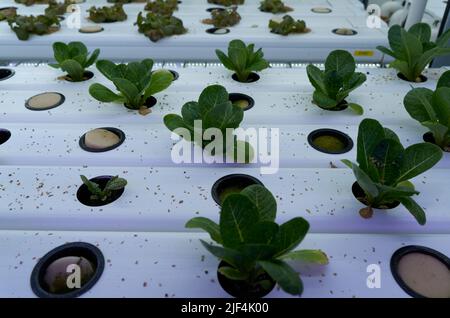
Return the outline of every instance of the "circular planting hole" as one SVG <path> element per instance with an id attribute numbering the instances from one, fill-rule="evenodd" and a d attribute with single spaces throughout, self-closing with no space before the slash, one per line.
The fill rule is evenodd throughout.
<path id="1" fill-rule="evenodd" d="M 331 13 L 332 11 L 332 9 L 327 7 L 314 7 L 316 8 L 312 8 L 311 10 L 313 13 L 326 14 Z"/>
<path id="2" fill-rule="evenodd" d="M 6 80 L 14 76 L 15 72 L 13 70 L 5 68 L 0 68 L 0 81 Z"/>
<path id="3" fill-rule="evenodd" d="M 231 194 L 240 193 L 244 189 L 249 186 L 254 184 L 263 185 L 261 181 L 254 177 L 249 175 L 241 174 L 232 174 L 223 177 L 216 181 L 212 187 L 211 193 L 214 201 L 220 206 L 227 195 Z"/>
<path id="4" fill-rule="evenodd" d="M 427 81 L 429 79 L 426 76 L 422 75 L 419 76 L 416 80 L 417 81 L 411 81 L 406 78 L 402 73 L 397 73 L 398 78 L 399 78 L 405 81 L 412 83 L 423 83 Z"/>
<path id="5" fill-rule="evenodd" d="M 148 108 L 150 108 L 157 104 L 157 99 L 155 97 L 151 96 L 145 101 L 144 106 Z M 138 110 L 136 109 L 131 107 L 126 104 L 124 104 L 125 107 L 132 110 Z"/>
<path id="6" fill-rule="evenodd" d="M 397 250 L 392 256 L 390 262 L 390 266 L 393 277 L 398 284 L 406 293 L 415 298 L 450 298 L 450 259 L 442 253 L 430 248 L 419 246 L 406 246 Z"/>
<path id="7" fill-rule="evenodd" d="M 210 12 L 217 11 L 221 12 L 226 10 L 225 8 L 215 7 L 210 7 L 212 8 L 207 8 L 206 11 L 212 13 Z"/>
<path id="8" fill-rule="evenodd" d="M 103 255 L 99 249 L 93 245 L 87 243 L 75 242 L 60 246 L 52 250 L 42 257 L 33 269 L 30 280 L 32 290 L 38 297 L 45 298 L 71 298 L 80 296 L 89 290 L 96 284 L 103 272 L 105 263 Z M 74 284 L 76 275 L 80 275 L 80 286 L 79 288 Z"/>
<path id="9" fill-rule="evenodd" d="M 246 111 L 250 109 L 255 105 L 254 99 L 247 95 L 239 93 L 230 93 L 229 95 L 229 99 L 232 103 L 245 111 Z"/>
<path id="10" fill-rule="evenodd" d="M 251 298 L 261 298 L 267 295 L 275 288 L 276 282 L 265 272 L 257 277 L 255 279 L 256 283 L 250 284 L 246 281 L 232 280 L 221 274 L 218 269 L 217 275 L 219 283 L 223 289 L 230 295 L 236 298 L 240 298 L 244 297 Z M 270 282 L 270 286 L 263 288 L 265 287 L 257 283 L 262 281 L 266 281 Z M 218 268 L 231 266 L 227 263 L 222 260 L 219 264 Z"/>
<path id="11" fill-rule="evenodd" d="M 94 77 L 94 73 L 90 71 L 85 71 L 83 74 L 83 81 L 86 81 L 92 79 Z M 63 79 L 70 82 L 74 82 L 70 75 L 66 75 L 62 78 L 65 78 Z"/>
<path id="12" fill-rule="evenodd" d="M 366 197 L 366 195 L 364 191 L 356 181 L 352 186 L 352 192 L 354 196 L 358 201 L 367 206 Z M 393 209 L 399 206 L 401 202 L 396 201 L 395 202 L 382 204 L 383 205 L 372 206 L 373 208 L 382 210 L 386 210 Z"/>
<path id="13" fill-rule="evenodd" d="M 65 100 L 65 96 L 60 93 L 54 92 L 46 92 L 34 96 L 28 99 L 25 104 L 25 107 L 30 110 L 37 111 L 49 110 L 50 109 L 55 108 L 63 104 Z"/>
<path id="14" fill-rule="evenodd" d="M 207 33 L 215 35 L 223 35 L 228 33 L 231 31 L 227 28 L 210 28 L 206 30 Z"/>
<path id="15" fill-rule="evenodd" d="M 96 153 L 109 151 L 119 147 L 124 141 L 126 137 L 123 131 L 119 129 L 110 127 L 103 127 L 101 128 L 93 129 L 84 134 L 79 140 L 79 144 L 82 149 L 89 152 L 94 152 Z"/>
<path id="16" fill-rule="evenodd" d="M 239 80 L 236 73 L 235 72 L 232 76 L 232 79 L 238 82 L 243 83 L 252 83 L 257 81 L 261 78 L 260 77 L 257 73 L 252 72 L 249 76 L 247 80 L 248 81 L 243 82 Z"/>
<path id="17" fill-rule="evenodd" d="M 6 142 L 10 139 L 11 135 L 11 133 L 10 131 L 6 129 L 1 129 L 0 127 L 0 145 L 4 144 Z"/>
<path id="18" fill-rule="evenodd" d="M 120 198 L 124 191 L 124 188 L 112 192 L 108 199 L 104 201 L 99 200 L 95 200 L 91 198 L 91 192 L 89 192 L 88 187 L 83 183 L 79 188 L 77 192 L 77 197 L 78 201 L 87 206 L 94 207 L 103 206 L 111 203 L 115 201 Z M 107 183 L 114 176 L 101 176 L 90 179 L 90 181 L 98 184 L 101 189 L 104 189 Z"/>
<path id="19" fill-rule="evenodd" d="M 358 34 L 358 32 L 352 29 L 346 28 L 335 28 L 337 29 L 333 29 L 332 32 L 333 33 L 337 35 L 346 36 L 353 36 Z"/>
<path id="20" fill-rule="evenodd" d="M 424 141 L 429 143 L 436 144 L 435 139 L 432 132 L 428 132 L 423 135 L 423 139 Z M 442 150 L 446 152 L 450 152 L 450 145 L 448 145 L 443 149 L 441 148 Z"/>
<path id="21" fill-rule="evenodd" d="M 104 31 L 104 28 L 98 25 L 91 25 L 82 27 L 78 30 L 80 33 L 84 33 L 88 34 L 93 33 L 98 33 Z"/>
<path id="22" fill-rule="evenodd" d="M 346 134 L 337 130 L 331 129 L 318 129 L 310 133 L 307 138 L 309 144 L 315 149 L 321 152 L 329 154 L 341 154 L 345 153 L 349 151 L 353 148 L 353 142 L 351 138 Z"/>

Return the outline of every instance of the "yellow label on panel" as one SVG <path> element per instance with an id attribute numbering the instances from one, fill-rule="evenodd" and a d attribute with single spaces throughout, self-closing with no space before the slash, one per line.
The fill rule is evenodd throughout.
<path id="1" fill-rule="evenodd" d="M 357 56 L 362 57 L 362 56 L 366 57 L 370 57 L 374 56 L 374 51 L 370 50 L 358 50 L 354 52 L 354 55 Z"/>

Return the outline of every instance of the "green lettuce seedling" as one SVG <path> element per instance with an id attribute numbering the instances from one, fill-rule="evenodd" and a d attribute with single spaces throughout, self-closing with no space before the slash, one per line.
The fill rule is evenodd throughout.
<path id="1" fill-rule="evenodd" d="M 85 70 L 93 64 L 95 63 L 100 53 L 99 49 L 94 50 L 90 56 L 86 47 L 82 42 L 71 42 L 67 44 L 60 42 L 55 42 L 53 45 L 54 57 L 57 63 L 48 65 L 54 68 L 59 68 L 66 72 L 67 72 L 69 81 L 77 82 L 85 80 Z"/>
<path id="2" fill-rule="evenodd" d="M 435 91 L 425 88 L 416 88 L 411 90 L 404 98 L 404 105 L 410 116 L 429 129 L 433 135 L 434 143 L 446 151 L 450 151 L 450 71 L 446 71 L 441 77 Z"/>
<path id="3" fill-rule="evenodd" d="M 146 3 L 145 10 L 149 11 L 153 13 L 168 16 L 172 16 L 174 12 L 174 11 L 178 10 L 178 1 L 176 0 L 152 0 Z"/>
<path id="4" fill-rule="evenodd" d="M 261 48 L 254 52 L 254 44 L 246 45 L 242 40 L 233 40 L 229 43 L 228 50 L 228 55 L 219 50 L 216 50 L 216 54 L 224 66 L 228 69 L 235 72 L 237 79 L 241 82 L 247 82 L 251 73 L 261 71 L 270 67 L 269 63 L 264 58 L 264 54 Z"/>
<path id="5" fill-rule="evenodd" d="M 48 6 L 45 10 L 45 15 L 63 15 L 68 12 L 67 11 L 68 6 L 72 5 L 74 1 L 70 0 L 64 0 L 64 2 L 58 2 L 55 0 L 50 0 Z"/>
<path id="6" fill-rule="evenodd" d="M 153 60 L 146 59 L 140 62 L 133 62 L 126 64 L 116 64 L 107 60 L 99 60 L 96 64 L 97 68 L 107 79 L 111 81 L 119 92 L 115 93 L 108 88 L 101 84 L 97 83 L 90 86 L 89 91 L 92 96 L 99 101 L 110 103 L 110 102 L 123 103 L 129 108 L 138 110 L 143 115 L 148 114 L 148 108 L 146 104 L 147 99 L 153 95 L 164 90 L 172 84 L 173 76 L 168 70 L 160 70 L 152 72 L 153 64 Z"/>
<path id="7" fill-rule="evenodd" d="M 296 20 L 289 15 L 284 15 L 281 21 L 271 19 L 268 25 L 272 33 L 281 35 L 286 36 L 292 33 L 297 34 L 306 33 L 310 32 L 309 27 L 308 29 L 304 20 Z"/>
<path id="8" fill-rule="evenodd" d="M 283 224 L 279 225 L 275 222 L 277 209 L 276 201 L 270 191 L 259 185 L 251 185 L 243 190 L 238 194 L 231 194 L 226 197 L 222 205 L 219 224 L 209 219 L 202 217 L 195 217 L 186 223 L 187 228 L 201 229 L 207 232 L 217 245 L 211 244 L 203 240 L 200 241 L 208 251 L 228 265 L 219 268 L 219 272 L 230 280 L 245 282 L 249 289 L 254 290 L 267 288 L 268 281 L 261 278 L 262 274 L 266 273 L 279 284 L 282 289 L 289 294 L 300 295 L 303 290 L 303 285 L 299 275 L 286 261 L 290 260 L 323 265 L 328 264 L 328 259 L 325 253 L 319 250 L 294 250 L 303 240 L 309 229 L 309 223 L 304 219 L 298 216 Z"/>
<path id="9" fill-rule="evenodd" d="M 176 35 L 180 35 L 186 33 L 187 29 L 184 28 L 182 20 L 173 16 L 167 16 L 150 12 L 144 17 L 141 12 L 139 12 L 136 23 L 134 24 L 138 26 L 138 31 L 148 37 L 152 42 L 156 42 L 165 37 Z"/>
<path id="10" fill-rule="evenodd" d="M 269 12 L 275 14 L 281 13 L 285 13 L 293 10 L 292 8 L 285 5 L 283 1 L 279 0 L 264 0 L 262 1 L 261 1 L 259 9 L 263 12 Z"/>
<path id="11" fill-rule="evenodd" d="M 15 33 L 19 40 L 28 40 L 31 34 L 41 35 L 40 36 L 49 34 L 58 31 L 60 28 L 60 24 L 59 20 L 57 16 L 50 16 L 44 15 L 32 16 L 34 15 L 28 16 L 17 15 L 8 19 L 8 24 L 11 29 Z"/>
<path id="12" fill-rule="evenodd" d="M 6 20 L 14 18 L 17 14 L 17 9 L 13 7 L 9 7 L 11 8 L 5 8 L 1 9 L 0 7 L 0 21 Z"/>
<path id="13" fill-rule="evenodd" d="M 307 69 L 307 73 L 309 80 L 315 89 L 313 96 L 313 102 L 318 106 L 324 109 L 331 110 L 339 110 L 347 106 L 360 115 L 363 114 L 363 107 L 354 103 L 347 103 L 345 99 L 348 97 L 351 92 L 363 84 L 366 80 L 365 74 L 359 72 L 355 72 L 356 68 L 355 61 L 351 54 L 343 50 L 334 50 L 326 59 L 324 72 L 314 65 L 308 65 Z"/>
<path id="14" fill-rule="evenodd" d="M 127 15 L 124 10 L 122 4 L 118 3 L 108 7 L 109 6 L 97 7 L 93 6 L 88 10 L 89 14 L 89 19 L 96 23 L 109 23 L 113 22 L 124 21 L 127 19 Z"/>
<path id="15" fill-rule="evenodd" d="M 223 10 L 215 10 L 211 11 L 211 18 L 202 20 L 202 23 L 206 24 L 210 24 L 217 28 L 221 28 L 230 27 L 235 25 L 239 23 L 241 19 L 241 17 L 237 11 L 237 7 L 232 8 Z"/>
<path id="16" fill-rule="evenodd" d="M 224 6 L 240 5 L 244 4 L 245 0 L 208 0 L 208 3 L 213 4 Z"/>
<path id="17" fill-rule="evenodd" d="M 197 145 L 205 149 L 209 144 L 213 145 L 213 141 L 209 140 L 203 140 L 204 132 L 210 128 L 215 128 L 220 130 L 225 139 L 227 135 L 227 129 L 237 129 L 242 121 L 244 116 L 244 112 L 239 106 L 232 104 L 229 100 L 229 95 L 224 87 L 217 85 L 211 85 L 203 90 L 197 102 L 193 101 L 186 103 L 182 108 L 182 116 L 174 114 L 169 114 L 164 117 L 164 123 L 168 129 L 180 135 L 188 141 L 201 142 Z M 248 163 L 253 160 L 253 150 L 250 144 L 244 141 L 238 141 L 236 136 L 233 136 L 233 140 L 223 140 L 223 149 L 211 149 L 211 155 L 218 155 L 218 151 L 229 154 L 230 149 L 234 147 L 234 160 Z M 189 138 L 179 131 L 179 127 L 190 132 Z M 195 128 L 195 121 L 201 121 L 201 131 Z M 238 153 L 243 154 L 243 158 L 239 158 Z"/>
<path id="18" fill-rule="evenodd" d="M 423 71 L 430 62 L 436 57 L 450 54 L 449 42 L 450 38 L 450 30 L 448 30 L 439 37 L 436 42 L 431 42 L 431 27 L 425 23 L 419 23 L 414 25 L 407 31 L 399 25 L 392 26 L 389 30 L 388 37 L 390 49 L 380 45 L 376 49 L 396 59 L 389 65 L 401 73 L 408 81 L 415 82 L 421 82 L 421 76 Z"/>
<path id="19" fill-rule="evenodd" d="M 104 202 L 108 200 L 114 192 L 123 189 L 127 184 L 127 180 L 120 178 L 117 176 L 111 178 L 107 183 L 103 189 L 97 183 L 93 182 L 88 179 L 83 175 L 80 175 L 81 179 L 86 186 L 91 195 L 90 194 L 90 199 L 94 201 L 100 201 Z"/>
<path id="20" fill-rule="evenodd" d="M 424 225 L 426 221 L 426 215 L 422 208 L 413 200 L 412 196 L 420 194 L 409 180 L 432 168 L 442 157 L 442 152 L 440 148 L 430 143 L 423 143 L 415 144 L 404 149 L 398 137 L 392 130 L 382 127 L 380 123 L 373 119 L 364 119 L 359 126 L 357 145 L 357 165 L 346 159 L 342 162 L 352 169 L 358 184 L 364 192 L 364 196 L 357 199 L 368 206 L 360 210 L 361 217 L 369 218 L 373 215 L 373 208 L 387 208 L 398 202 L 402 204 L 414 217 L 420 225 Z"/>

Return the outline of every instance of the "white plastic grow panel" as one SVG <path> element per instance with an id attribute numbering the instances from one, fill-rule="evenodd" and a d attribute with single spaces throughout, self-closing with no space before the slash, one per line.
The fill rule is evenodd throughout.
<path id="1" fill-rule="evenodd" d="M 218 60 L 213 52 L 215 48 L 225 49 L 230 40 L 240 38 L 245 41 L 255 43 L 257 47 L 263 47 L 267 58 L 274 61 L 323 61 L 332 49 L 343 48 L 352 52 L 357 60 L 363 62 L 380 62 L 383 55 L 374 48 L 378 45 L 387 45 L 387 28 L 384 24 L 381 29 L 369 29 L 366 24 L 367 15 L 360 3 L 355 5 L 358 1 L 344 1 L 339 6 L 337 1 L 330 3 L 334 11 L 330 15 L 313 13 L 310 9 L 316 6 L 330 6 L 327 1 L 322 1 L 300 4 L 292 2 L 294 9 L 292 15 L 297 18 L 304 18 L 313 31 L 308 34 L 285 37 L 271 33 L 267 26 L 269 21 L 274 15 L 260 12 L 255 4 L 245 4 L 238 9 L 242 14 L 242 20 L 238 25 L 230 28 L 230 33 L 223 35 L 212 35 L 204 31 L 212 26 L 202 24 L 200 20 L 210 17 L 205 8 L 213 7 L 205 2 L 201 4 L 181 4 L 176 16 L 182 19 L 189 32 L 184 35 L 167 38 L 155 43 L 139 33 L 134 25 L 138 12 L 143 9 L 144 4 L 135 4 L 123 5 L 129 19 L 123 22 L 103 24 L 104 32 L 92 34 L 80 34 L 77 29 L 68 27 L 66 21 L 62 21 L 61 31 L 45 36 L 33 36 L 27 41 L 19 41 L 6 23 L 0 23 L 0 34 L 2 38 L 0 45 L 0 59 L 53 59 L 51 44 L 56 41 L 82 41 L 90 48 L 102 48 L 102 58 L 117 59 L 141 59 L 149 56 L 161 60 Z M 38 14 L 43 12 L 45 6 L 35 5 L 30 7 L 18 6 L 20 14 Z M 333 29 L 342 27 L 355 29 L 359 34 L 353 36 L 341 36 L 331 33 Z M 82 17 L 82 25 L 93 24 L 86 19 L 86 11 L 92 4 L 85 3 L 80 5 Z"/>

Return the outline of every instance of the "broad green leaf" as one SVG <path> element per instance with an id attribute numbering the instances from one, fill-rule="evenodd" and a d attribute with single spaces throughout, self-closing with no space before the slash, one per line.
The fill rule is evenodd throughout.
<path id="1" fill-rule="evenodd" d="M 450 70 L 445 72 L 444 72 L 439 79 L 437 84 L 437 88 L 440 88 L 445 87 L 450 88 Z"/>
<path id="2" fill-rule="evenodd" d="M 350 93 L 351 92 L 362 85 L 366 80 L 367 79 L 365 74 L 357 72 L 352 75 L 348 80 L 344 81 L 342 89 L 339 91 L 336 97 L 337 101 L 340 102 L 344 100 Z"/>
<path id="3" fill-rule="evenodd" d="M 326 88 L 324 82 L 324 72 L 317 67 L 311 64 L 307 66 L 307 73 L 309 80 L 315 89 L 321 91 L 322 93 L 326 93 Z"/>
<path id="4" fill-rule="evenodd" d="M 341 75 L 341 74 L 336 71 L 332 70 L 334 71 L 326 71 L 324 77 L 324 81 L 326 88 L 326 92 L 329 98 L 335 100 L 336 105 L 337 103 L 337 96 L 342 87 L 343 87 L 344 79 Z"/>
<path id="5" fill-rule="evenodd" d="M 325 72 L 336 72 L 342 79 L 346 79 L 352 75 L 355 71 L 356 66 L 355 65 L 355 61 L 352 55 L 348 52 L 344 50 L 335 50 L 330 53 L 325 62 Z"/>
<path id="6" fill-rule="evenodd" d="M 290 294 L 295 295 L 300 295 L 303 291 L 303 285 L 299 276 L 289 265 L 284 262 L 280 260 L 274 260 L 270 261 L 259 261 L 258 264 L 268 273 L 271 278 L 275 280 L 284 291 Z"/>
<path id="7" fill-rule="evenodd" d="M 83 80 L 84 70 L 82 66 L 76 61 L 71 59 L 66 59 L 65 61 L 60 64 L 62 70 L 68 73 L 74 82 L 75 81 L 81 81 Z"/>
<path id="8" fill-rule="evenodd" d="M 288 253 L 281 256 L 280 259 L 285 260 L 290 260 L 299 261 L 305 263 L 310 263 L 322 265 L 327 265 L 329 261 L 328 262 L 328 258 L 326 254 L 320 250 L 296 250 L 298 251 L 293 251 Z"/>
<path id="9" fill-rule="evenodd" d="M 414 188 L 414 186 L 410 183 L 411 184 L 407 186 L 406 187 L 404 183 L 401 183 L 395 187 L 391 186 L 381 185 L 377 185 L 380 192 L 380 196 L 376 199 L 381 202 L 382 201 L 387 201 L 391 202 L 396 201 L 399 199 L 397 198 L 406 197 L 411 197 L 411 196 L 419 194 Z"/>
<path id="10" fill-rule="evenodd" d="M 383 46 L 377 46 L 376 48 L 383 53 L 395 58 L 398 58 L 395 52 Z"/>
<path id="11" fill-rule="evenodd" d="M 408 92 L 404 99 L 404 104 L 405 108 L 411 117 L 415 119 L 420 122 L 431 121 L 436 121 L 437 119 L 436 114 L 432 106 L 433 92 L 432 90 L 425 88 L 416 88 Z"/>
<path id="12" fill-rule="evenodd" d="M 276 258 L 292 250 L 300 244 L 303 239 L 306 235 L 309 229 L 309 223 L 304 219 L 300 217 L 296 217 L 284 223 L 279 227 L 279 230 L 272 244 L 277 248 Z"/>
<path id="13" fill-rule="evenodd" d="M 97 69 L 108 79 L 111 81 L 115 78 L 121 77 L 122 75 L 120 71 L 120 67 L 108 60 L 97 60 L 96 65 Z"/>
<path id="14" fill-rule="evenodd" d="M 276 214 L 277 208 L 277 204 L 275 199 L 271 192 L 263 186 L 259 185 L 251 185 L 242 190 L 240 194 L 247 196 L 257 208 L 259 215 L 261 221 L 275 221 Z"/>
<path id="15" fill-rule="evenodd" d="M 364 111 L 363 107 L 361 105 L 354 103 L 348 103 L 348 107 L 354 111 L 357 115 L 363 115 Z"/>
<path id="16" fill-rule="evenodd" d="M 66 44 L 61 42 L 54 42 L 53 45 L 54 57 L 56 61 L 60 64 L 69 58 L 68 53 L 68 48 Z"/>
<path id="17" fill-rule="evenodd" d="M 247 64 L 246 66 L 247 60 L 247 52 L 246 45 L 240 40 L 233 40 L 229 43 L 228 52 L 228 56 L 232 62 L 235 68 L 235 71 L 238 73 L 245 71 Z"/>
<path id="18" fill-rule="evenodd" d="M 113 83 L 126 99 L 126 103 L 137 108 L 140 107 L 139 102 L 142 97 L 137 87 L 130 81 L 124 78 L 113 78 Z"/>
<path id="19" fill-rule="evenodd" d="M 101 84 L 95 83 L 96 84 L 92 84 L 89 88 L 89 94 L 97 100 L 103 102 L 115 102 L 124 101 L 123 97 L 120 96 L 116 94 L 106 87 Z"/>
<path id="20" fill-rule="evenodd" d="M 92 53 L 90 57 L 87 60 L 84 66 L 86 68 L 87 68 L 95 63 L 100 53 L 100 51 L 99 49 L 95 49 Z"/>
<path id="21" fill-rule="evenodd" d="M 199 97 L 198 103 L 199 105 L 200 111 L 203 116 L 213 109 L 218 105 L 223 104 L 229 102 L 229 95 L 225 88 L 219 85 L 211 85 L 204 89 Z"/>
<path id="22" fill-rule="evenodd" d="M 226 68 L 230 70 L 234 71 L 235 67 L 233 63 L 228 57 L 226 54 L 219 50 L 217 50 L 215 51 L 217 56 L 221 62 L 225 67 Z"/>
<path id="23" fill-rule="evenodd" d="M 88 179 L 83 175 L 81 175 L 82 182 L 85 184 L 88 189 L 89 192 L 94 195 L 98 195 L 102 193 L 102 190 L 97 183 L 93 182 Z"/>
<path id="24" fill-rule="evenodd" d="M 219 225 L 211 220 L 203 217 L 195 217 L 188 221 L 185 226 L 186 228 L 197 229 L 201 229 L 205 231 L 210 235 L 211 239 L 220 244 L 222 243 L 222 239 L 221 238 Z"/>
<path id="25" fill-rule="evenodd" d="M 279 225 L 272 221 L 260 221 L 252 225 L 249 230 L 249 234 L 248 236 L 247 243 L 256 244 L 269 244 L 273 241 L 279 230 Z"/>
<path id="26" fill-rule="evenodd" d="M 424 211 L 423 210 L 412 198 L 408 197 L 401 197 L 397 200 L 401 202 L 401 203 L 414 217 L 420 225 L 425 225 L 426 223 L 426 216 Z"/>
<path id="27" fill-rule="evenodd" d="M 432 102 L 433 108 L 436 114 L 438 119 L 441 124 L 450 127 L 450 87 L 442 87 L 437 89 L 434 93 L 432 97 Z"/>
<path id="28" fill-rule="evenodd" d="M 374 163 L 378 170 L 379 182 L 382 184 L 389 185 L 394 184 L 398 177 L 400 172 L 399 171 L 403 156 L 404 149 L 402 145 L 398 142 L 392 139 L 383 139 L 375 148 L 371 157 L 371 162 Z"/>
<path id="29" fill-rule="evenodd" d="M 119 176 L 114 176 L 116 177 L 111 178 L 106 185 L 104 190 L 107 191 L 116 191 L 124 188 L 127 184 L 127 180 L 117 177 Z"/>
<path id="30" fill-rule="evenodd" d="M 189 102 L 185 104 L 184 104 L 182 108 L 182 114 L 183 120 L 193 131 L 194 129 L 194 125 L 196 120 L 201 120 L 202 118 L 199 110 L 199 106 L 197 102 Z"/>
<path id="31" fill-rule="evenodd" d="M 256 207 L 246 196 L 238 194 L 229 194 L 222 204 L 222 209 L 220 215 L 220 223 L 219 223 L 221 235 L 224 247 L 231 248 L 236 248 L 248 241 L 251 228 L 255 223 L 259 221 L 259 214 Z"/>
<path id="32" fill-rule="evenodd" d="M 200 240 L 203 246 L 212 254 L 221 260 L 222 260 L 234 267 L 240 270 L 250 270 L 252 266 L 252 262 L 249 262 L 242 253 L 232 249 L 223 247 L 215 246 L 204 241 Z"/>
<path id="33" fill-rule="evenodd" d="M 397 182 L 405 181 L 413 178 L 417 176 L 431 168 L 437 163 L 439 162 L 443 155 L 441 149 L 435 145 L 428 143 L 420 143 L 411 146 L 405 149 L 403 160 L 400 169 L 400 174 L 397 180 Z"/>
<path id="34" fill-rule="evenodd" d="M 255 262 L 259 260 L 268 260 L 273 259 L 274 256 L 276 252 L 276 247 L 272 245 L 266 244 L 247 243 L 237 248 L 238 251 L 244 255 L 245 255 L 246 259 L 247 259 L 252 262 Z"/>
<path id="35" fill-rule="evenodd" d="M 318 90 L 315 90 L 313 94 L 313 102 L 320 107 L 326 109 L 331 109 L 337 106 L 337 101 L 329 97 L 324 93 Z"/>
<path id="36" fill-rule="evenodd" d="M 342 160 L 342 162 L 352 169 L 355 176 L 359 185 L 364 191 L 364 192 L 372 198 L 374 198 L 378 197 L 379 193 L 378 189 L 376 185 L 368 175 L 359 167 L 355 164 L 348 160 Z"/>
<path id="37" fill-rule="evenodd" d="M 149 97 L 168 88 L 172 83 L 173 81 L 173 76 L 169 71 L 165 70 L 158 70 L 153 73 L 151 77 L 150 84 L 146 91 L 145 92 L 145 97 Z"/>
<path id="38" fill-rule="evenodd" d="M 241 280 L 246 280 L 249 278 L 249 274 L 247 273 L 243 273 L 239 271 L 234 268 L 227 266 L 223 266 L 218 269 L 218 273 L 219 272 L 223 275 L 229 279 L 234 280 L 243 281 Z"/>
<path id="39" fill-rule="evenodd" d="M 79 55 L 87 55 L 88 53 L 86 46 L 81 42 L 77 41 L 73 42 L 70 42 L 68 45 L 69 52 L 71 53 L 71 57 L 73 57 Z"/>
<path id="40" fill-rule="evenodd" d="M 444 149 L 444 148 L 449 146 L 450 142 L 450 128 L 447 126 L 434 122 L 423 122 L 422 125 L 428 128 L 433 135 L 434 140 L 435 144 L 439 146 Z"/>
<path id="41" fill-rule="evenodd" d="M 178 128 L 182 128 L 189 129 L 189 128 L 185 123 L 183 120 L 183 118 L 178 115 L 174 114 L 169 114 L 165 116 L 164 117 L 164 123 L 167 128 L 171 131 L 175 131 Z"/>
<path id="42" fill-rule="evenodd" d="M 423 71 L 431 62 L 435 57 L 449 55 L 450 53 L 450 48 L 446 48 L 436 47 L 423 53 L 418 59 L 414 69 L 416 75 L 418 78 Z"/>
<path id="43" fill-rule="evenodd" d="M 364 119 L 359 126 L 357 142 L 357 161 L 362 171 L 369 172 L 370 163 L 369 165 L 370 158 L 376 146 L 384 139 L 385 135 L 384 129 L 378 121 L 371 119 Z"/>
<path id="44" fill-rule="evenodd" d="M 414 25 L 407 32 L 415 36 L 423 43 L 427 43 L 430 41 L 431 37 L 431 27 L 426 23 L 418 23 Z"/>
<path id="45" fill-rule="evenodd" d="M 447 47 L 449 46 L 450 36 L 450 29 L 448 29 L 437 39 L 436 44 L 437 46 L 442 47 Z"/>
<path id="46" fill-rule="evenodd" d="M 399 138 L 397 134 L 392 130 L 388 128 L 384 127 L 384 132 L 386 140 L 387 139 L 391 139 L 399 143 L 401 143 Z"/>

